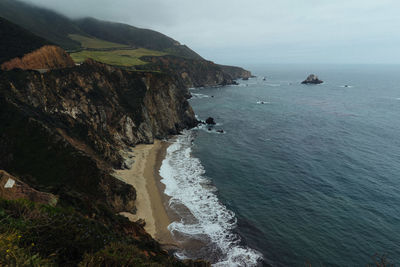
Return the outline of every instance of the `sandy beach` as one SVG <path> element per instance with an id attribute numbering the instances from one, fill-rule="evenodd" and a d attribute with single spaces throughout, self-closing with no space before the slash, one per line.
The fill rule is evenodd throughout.
<path id="1" fill-rule="evenodd" d="M 170 143 L 162 141 L 155 140 L 154 144 L 141 144 L 133 148 L 133 152 L 127 153 L 127 158 L 132 158 L 134 162 L 130 169 L 122 170 L 116 170 L 114 175 L 125 182 L 134 186 L 137 192 L 137 198 L 136 202 L 137 212 L 136 214 L 125 212 L 121 213 L 132 221 L 136 221 L 142 219 L 146 221 L 145 229 L 152 237 L 165 246 L 170 247 L 178 246 L 173 239 L 171 234 L 167 228 L 171 221 L 166 209 L 167 205 L 168 197 L 163 194 L 163 186 L 160 181 L 159 170 L 166 153 L 166 150 Z"/>

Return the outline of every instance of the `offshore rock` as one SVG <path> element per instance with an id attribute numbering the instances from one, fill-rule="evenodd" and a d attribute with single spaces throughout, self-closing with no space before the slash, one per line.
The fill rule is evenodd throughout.
<path id="1" fill-rule="evenodd" d="M 208 117 L 205 122 L 206 122 L 206 124 L 210 125 L 214 125 L 217 123 L 213 120 L 215 119 L 211 117 Z"/>
<path id="2" fill-rule="evenodd" d="M 316 74 L 312 74 L 308 76 L 307 79 L 302 82 L 302 84 L 320 84 L 324 82 L 321 80 L 319 80 L 318 76 L 314 75 Z"/>

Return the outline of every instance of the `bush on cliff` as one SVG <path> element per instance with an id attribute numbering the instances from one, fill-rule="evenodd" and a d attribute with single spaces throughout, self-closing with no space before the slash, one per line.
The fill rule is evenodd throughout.
<path id="1" fill-rule="evenodd" d="M 0 265 L 22 266 L 26 265 L 33 266 L 76 266 L 81 262 L 80 266 L 100 266 L 96 263 L 103 263 L 107 266 L 185 266 L 180 262 L 176 260 L 160 249 L 154 241 L 127 233 L 120 230 L 124 224 L 132 224 L 124 218 L 117 216 L 112 223 L 102 223 L 98 220 L 94 220 L 83 216 L 71 208 L 64 208 L 41 205 L 24 200 L 10 201 L 0 199 Z"/>

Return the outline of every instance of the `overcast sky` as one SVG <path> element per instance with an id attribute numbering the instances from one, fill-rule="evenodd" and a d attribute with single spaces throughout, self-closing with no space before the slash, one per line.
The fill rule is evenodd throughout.
<path id="1" fill-rule="evenodd" d="M 187 45 L 206 58 L 221 63 L 231 64 L 272 63 L 400 63 L 400 0 L 230 0 L 67 0 L 25 0 L 25 1 L 50 8 L 72 17 L 90 16 L 102 19 L 127 23 L 135 26 L 154 29 L 168 35 L 182 43 Z"/>

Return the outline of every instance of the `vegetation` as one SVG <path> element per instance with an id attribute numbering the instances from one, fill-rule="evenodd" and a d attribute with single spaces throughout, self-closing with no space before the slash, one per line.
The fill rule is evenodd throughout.
<path id="1" fill-rule="evenodd" d="M 85 59 L 90 58 L 100 62 L 112 65 L 129 67 L 130 66 L 140 65 L 147 64 L 147 62 L 140 60 L 140 57 L 145 56 L 161 56 L 166 55 L 166 53 L 158 51 L 141 48 L 137 49 L 125 50 L 98 51 L 84 50 L 80 52 L 72 53 L 70 54 L 74 61 L 79 63 L 85 61 Z"/>
<path id="2" fill-rule="evenodd" d="M 21 266 L 144 266 L 184 266 L 182 263 L 167 255 L 151 242 L 135 239 L 127 234 L 118 231 L 118 219 L 111 226 L 81 215 L 72 208 L 63 208 L 37 204 L 25 200 L 9 201 L 0 199 L 0 266 Z M 127 221 L 122 216 L 120 220 Z"/>
<path id="3" fill-rule="evenodd" d="M 127 45 L 110 42 L 102 40 L 95 38 L 87 37 L 82 35 L 76 34 L 69 34 L 68 36 L 72 39 L 79 42 L 80 43 L 82 47 L 86 48 L 97 49 L 118 48 L 128 48 L 129 46 Z"/>
<path id="4" fill-rule="evenodd" d="M 162 51 L 179 56 L 191 58 L 202 59 L 199 55 L 186 46 L 180 44 L 173 39 L 161 33 L 151 30 L 138 28 L 125 24 L 102 21 L 90 18 L 75 20 L 70 19 L 53 11 L 27 4 L 18 0 L 0 0 L 0 17 L 3 17 L 16 24 L 43 38 L 49 40 L 67 50 L 74 51 L 81 49 L 82 47 L 103 48 L 98 46 L 110 46 L 111 43 L 146 49 Z M 81 38 L 85 36 L 92 36 L 97 39 L 90 40 Z"/>

